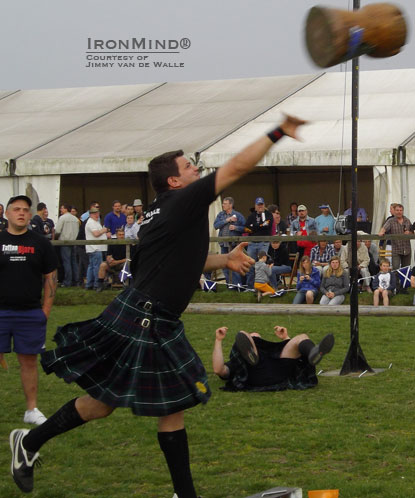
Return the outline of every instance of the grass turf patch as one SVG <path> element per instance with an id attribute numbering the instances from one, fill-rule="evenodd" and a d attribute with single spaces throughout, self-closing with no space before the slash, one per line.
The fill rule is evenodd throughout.
<path id="1" fill-rule="evenodd" d="M 224 344 L 225 355 L 229 352 L 235 333 L 239 330 L 260 331 L 265 339 L 274 338 L 272 328 L 276 324 L 287 326 L 291 335 L 306 332 L 316 341 L 329 332 L 335 332 L 336 346 L 320 365 L 324 370 L 339 369 L 347 352 L 350 334 L 348 317 L 270 316 L 184 315 L 187 335 L 205 364 L 213 394 L 208 404 L 188 411 L 186 418 L 193 474 L 198 492 L 205 498 L 240 498 L 277 485 L 302 486 L 305 497 L 308 489 L 340 488 L 340 498 L 406 498 L 412 496 L 415 485 L 412 435 L 414 431 L 413 411 L 415 402 L 413 381 L 415 337 L 411 318 L 360 317 L 360 342 L 369 364 L 375 368 L 393 366 L 381 374 L 364 378 L 320 377 L 318 387 L 309 390 L 272 393 L 231 393 L 220 391 L 221 381 L 212 374 L 211 357 L 215 329 L 223 324 L 230 328 Z M 118 409 L 108 418 L 92 422 L 48 442 L 41 450 L 44 466 L 35 470 L 35 498 L 77 498 L 95 496 L 110 498 L 138 497 L 171 498 L 173 493 L 166 465 L 156 439 L 156 420 L 133 416 L 129 410 Z M 15 354 L 8 354 L 9 372 L 0 371 L 2 399 L 0 453 L 0 496 L 10 498 L 22 496 L 9 475 L 10 457 L 8 434 L 14 427 L 23 427 L 24 404 Z M 76 385 L 68 385 L 54 375 L 39 374 L 39 408 L 49 416 L 65 402 L 83 393 Z M 47 349 L 53 347 L 52 337 L 56 326 L 96 316 L 104 308 L 100 305 L 54 306 L 49 323 Z"/>

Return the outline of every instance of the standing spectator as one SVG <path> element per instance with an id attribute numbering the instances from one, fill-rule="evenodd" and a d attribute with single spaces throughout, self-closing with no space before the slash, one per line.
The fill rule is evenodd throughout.
<path id="1" fill-rule="evenodd" d="M 126 223 L 124 233 L 125 231 L 125 238 L 128 239 L 137 239 L 138 237 L 138 233 L 140 229 L 140 224 L 136 223 L 134 219 L 134 214 L 128 214 L 126 217 Z"/>
<path id="2" fill-rule="evenodd" d="M 265 203 L 263 197 L 257 197 L 255 201 L 255 210 L 246 218 L 245 231 L 251 236 L 270 236 L 273 222 L 273 217 L 271 213 L 265 209 Z M 260 251 L 268 252 L 269 242 L 263 241 L 265 242 L 252 242 L 248 244 L 247 253 L 252 259 L 257 260 Z M 253 289 L 254 287 L 254 268 L 251 267 L 247 276 L 247 284 L 248 288 Z"/>
<path id="3" fill-rule="evenodd" d="M 357 222 L 366 222 L 367 220 L 367 214 L 364 208 L 360 207 L 358 207 L 357 210 Z M 347 216 L 352 216 L 352 202 L 350 199 L 350 207 L 346 210 L 344 211 L 344 215 Z"/>
<path id="4" fill-rule="evenodd" d="M 143 211 L 143 205 L 141 199 L 134 199 L 133 204 L 133 206 L 135 214 L 135 221 L 139 221 L 137 220 L 144 214 Z"/>
<path id="5" fill-rule="evenodd" d="M 48 210 L 46 204 L 40 201 L 37 206 L 37 214 L 31 219 L 30 224 L 32 230 L 44 236 L 50 240 L 54 240 L 55 236 L 55 225 L 52 219 L 48 219 Z"/>
<path id="6" fill-rule="evenodd" d="M 104 226 L 108 228 L 111 236 L 115 236 L 117 228 L 125 227 L 124 226 L 126 222 L 126 216 L 120 211 L 122 206 L 119 200 L 114 200 L 112 204 L 112 211 L 105 216 L 104 221 Z"/>
<path id="7" fill-rule="evenodd" d="M 306 236 L 311 235 L 311 231 L 317 233 L 317 229 L 316 224 L 314 218 L 308 216 L 308 211 L 305 205 L 302 204 L 298 206 L 298 217 L 292 222 L 290 230 L 290 235 L 299 235 Z M 297 246 L 300 256 L 305 255 L 310 255 L 311 249 L 315 244 L 310 241 L 297 241 Z"/>
<path id="8" fill-rule="evenodd" d="M 103 260 L 102 254 L 107 250 L 107 245 L 86 245 L 85 247 L 88 258 L 87 279 L 85 288 L 88 290 L 98 289 L 98 274 L 100 266 Z M 86 240 L 107 240 L 107 228 L 102 226 L 99 220 L 100 216 L 100 212 L 98 208 L 92 206 L 89 211 L 89 217 L 87 220 L 85 227 L 85 234 Z"/>
<path id="9" fill-rule="evenodd" d="M 218 237 L 226 237 L 241 236 L 244 231 L 245 223 L 245 219 L 243 215 L 234 209 L 234 199 L 231 197 L 225 197 L 222 202 L 222 211 L 218 213 L 214 222 L 214 229 L 219 230 Z M 232 273 L 230 278 L 229 270 L 225 269 L 223 271 L 227 284 L 231 283 L 236 285 L 242 283 L 241 276 L 237 273 Z M 224 242 L 219 242 L 221 254 L 228 254 L 238 243 Z"/>
<path id="10" fill-rule="evenodd" d="M 61 241 L 71 241 L 76 240 L 79 230 L 79 220 L 69 212 L 71 207 L 67 204 L 62 204 L 60 209 L 61 215 L 56 226 L 55 233 Z M 69 245 L 60 246 L 60 252 L 64 269 L 64 279 L 61 287 L 69 287 L 75 285 L 78 274 L 78 268 L 76 256 L 75 246 Z"/>
<path id="11" fill-rule="evenodd" d="M 314 267 L 311 264 L 310 258 L 307 256 L 303 256 L 300 261 L 300 267 L 297 276 L 297 293 L 293 300 L 293 304 L 301 304 L 305 302 L 312 305 L 319 291 L 320 285 L 320 272 Z"/>
<path id="12" fill-rule="evenodd" d="M 92 200 L 90 203 L 89 208 L 88 210 L 82 214 L 80 218 L 81 222 L 84 221 L 86 221 L 89 217 L 89 209 L 92 209 L 90 208 L 94 207 L 98 209 L 100 208 L 99 203 L 98 201 Z"/>
<path id="13" fill-rule="evenodd" d="M 409 234 L 413 233 L 412 225 L 409 219 L 403 214 L 404 209 L 402 204 L 395 204 L 394 216 L 387 220 L 379 232 L 379 236 L 383 236 L 385 234 Z M 411 247 L 410 240 L 391 240 L 392 250 L 392 268 L 395 270 L 401 267 L 409 266 L 411 261 Z"/>
<path id="14" fill-rule="evenodd" d="M 295 202 L 291 202 L 290 207 L 290 212 L 287 216 L 286 219 L 286 223 L 289 229 L 290 228 L 291 228 L 292 223 L 298 216 L 298 204 Z"/>
<path id="15" fill-rule="evenodd" d="M 0 232 L 5 230 L 8 226 L 8 221 L 4 216 L 4 208 L 3 204 L 0 204 Z"/>
<path id="16" fill-rule="evenodd" d="M 390 264 L 388 260 L 383 257 L 380 262 L 380 271 L 375 277 L 373 281 L 373 289 L 374 293 L 373 298 L 373 302 L 374 306 L 379 306 L 380 297 L 382 297 L 384 306 L 389 306 L 389 302 L 396 290 L 396 274 L 390 270 Z"/>
<path id="17" fill-rule="evenodd" d="M 276 289 L 278 288 L 278 282 L 277 278 L 282 274 L 291 272 L 291 268 L 289 258 L 289 254 L 285 243 L 281 243 L 280 241 L 272 241 L 268 250 L 268 254 L 272 261 L 273 261 L 272 272 L 270 279 L 270 283 L 273 288 Z"/>
<path id="18" fill-rule="evenodd" d="M 78 208 L 77 210 L 76 206 L 71 206 L 70 213 L 74 216 L 79 220 L 79 223 L 81 223 L 81 221 L 79 217 L 78 216 Z"/>
<path id="19" fill-rule="evenodd" d="M 127 204 L 125 211 L 125 215 L 126 217 L 130 214 L 132 214 L 135 218 L 135 213 L 134 208 L 132 204 Z"/>
<path id="20" fill-rule="evenodd" d="M 56 290 L 56 273 L 57 261 L 55 253 L 49 241 L 43 236 L 27 228 L 31 215 L 30 208 L 32 204 L 31 199 L 24 195 L 18 195 L 9 200 L 6 210 L 9 223 L 8 228 L 0 233 L 0 353 L 7 353 L 11 351 L 11 340 L 19 362 L 21 379 L 26 400 L 26 411 L 24 415 L 24 422 L 39 425 L 46 421 L 46 417 L 37 408 L 38 375 L 37 368 L 37 355 L 45 350 L 46 330 L 46 323 L 51 310 Z M 43 304 L 41 304 L 42 286 L 43 288 Z M 3 400 L 3 410 L 7 410 Z"/>
<path id="21" fill-rule="evenodd" d="M 322 296 L 320 302 L 321 305 L 339 305 L 344 302 L 345 296 L 349 289 L 349 281 L 348 276 L 342 268 L 340 262 L 340 258 L 337 256 L 333 256 L 330 261 L 329 267 L 325 272 L 321 284 L 320 290 L 323 295 Z"/>
<path id="22" fill-rule="evenodd" d="M 331 214 L 329 210 L 329 205 L 325 203 L 319 206 L 321 214 L 315 218 L 317 229 L 318 234 L 332 235 L 336 234 L 334 227 L 335 223 L 335 219 Z"/>
<path id="23" fill-rule="evenodd" d="M 269 213 L 270 211 L 273 216 L 273 222 L 271 231 L 271 235 L 282 235 L 282 234 L 286 235 L 287 231 L 287 226 L 285 222 L 281 219 L 281 215 L 279 209 L 278 211 L 278 206 L 272 204 L 267 207 Z"/>
<path id="24" fill-rule="evenodd" d="M 310 258 L 313 266 L 316 267 L 322 277 L 324 272 L 328 269 L 328 265 L 330 261 L 334 255 L 334 249 L 332 245 L 327 243 L 327 241 L 320 241 L 311 249 Z"/>

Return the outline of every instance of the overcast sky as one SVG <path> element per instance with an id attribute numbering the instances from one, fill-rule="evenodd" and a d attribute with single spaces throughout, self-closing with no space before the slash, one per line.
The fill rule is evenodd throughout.
<path id="1" fill-rule="evenodd" d="M 221 79 L 318 73 L 323 70 L 313 64 L 306 51 L 304 41 L 304 24 L 308 10 L 318 3 L 312 0 L 169 0 L 73 0 L 65 2 L 54 0 L 16 0 L 2 4 L 2 27 L 0 31 L 1 71 L 0 89 L 23 89 L 114 85 L 170 81 Z M 155 51 L 147 46 L 150 40 L 174 40 L 173 44 L 182 42 L 174 53 L 153 53 L 127 54 L 133 58 L 126 61 L 110 61 L 114 66 L 98 67 L 88 65 L 105 62 L 101 60 L 86 60 L 94 48 L 95 40 L 132 40 L 146 38 L 146 52 Z M 404 11 L 409 29 L 408 43 L 399 55 L 386 59 L 373 59 L 364 55 L 360 60 L 361 70 L 405 68 L 415 66 L 415 43 L 412 32 L 415 18 L 415 0 L 400 0 L 399 4 Z M 352 0 L 329 0 L 321 5 L 347 10 L 353 8 Z M 329 71 L 339 71 L 345 67 L 336 66 Z M 127 62 L 132 66 L 118 67 Z M 362 2 L 361 8 L 371 2 Z M 129 50 L 122 48 L 123 56 Z M 97 48 L 100 56 L 104 50 Z M 139 61 L 136 57 L 148 57 Z"/>

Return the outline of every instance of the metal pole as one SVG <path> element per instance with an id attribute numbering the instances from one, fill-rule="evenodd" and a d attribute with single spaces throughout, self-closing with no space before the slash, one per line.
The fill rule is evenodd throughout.
<path id="1" fill-rule="evenodd" d="M 341 370 L 340 375 L 367 370 L 372 372 L 373 371 L 368 364 L 362 351 L 359 342 L 358 285 L 357 252 L 357 211 L 358 207 L 357 198 L 358 150 L 358 129 L 359 107 L 359 56 L 352 59 L 352 133 L 352 154 L 351 175 L 352 201 L 351 246 L 352 262 L 351 270 L 350 307 L 350 326 L 351 340 L 348 352 L 345 359 Z M 360 0 L 354 0 L 353 9 L 356 10 L 360 8 Z"/>

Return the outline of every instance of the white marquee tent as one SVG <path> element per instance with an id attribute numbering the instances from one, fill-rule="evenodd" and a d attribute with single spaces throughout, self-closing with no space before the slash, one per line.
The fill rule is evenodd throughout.
<path id="1" fill-rule="evenodd" d="M 209 81 L 69 89 L 18 91 L 0 91 L 0 199 L 6 199 L 16 193 L 34 193 L 48 205 L 50 213 L 57 213 L 62 175 L 85 173 L 94 174 L 145 171 L 149 158 L 167 150 L 182 148 L 189 154 L 199 153 L 205 166 L 209 168 L 217 167 L 248 143 L 274 126 L 285 112 L 307 118 L 312 122 L 303 129 L 301 143 L 285 137 L 265 158 L 260 166 L 283 168 L 296 167 L 317 168 L 350 166 L 351 118 L 350 89 L 351 73 L 328 73 L 316 76 L 308 75 L 216 81 Z M 360 76 L 359 164 L 373 169 L 373 231 L 377 231 L 388 210 L 388 203 L 402 201 L 409 217 L 415 220 L 415 202 L 409 194 L 409 187 L 415 176 L 415 69 L 362 72 Z"/>

